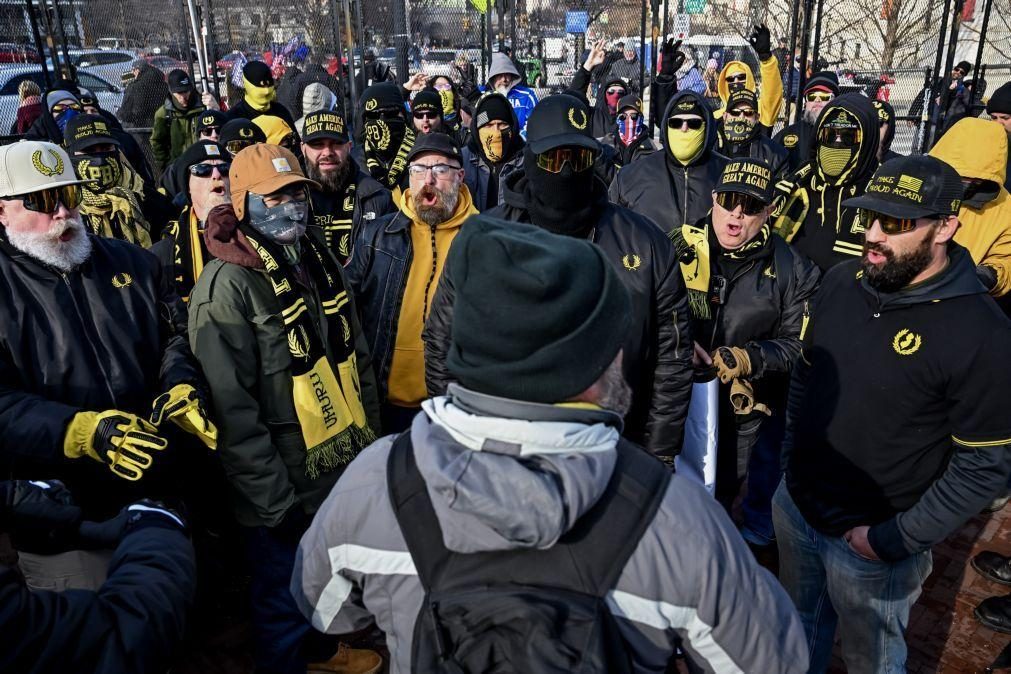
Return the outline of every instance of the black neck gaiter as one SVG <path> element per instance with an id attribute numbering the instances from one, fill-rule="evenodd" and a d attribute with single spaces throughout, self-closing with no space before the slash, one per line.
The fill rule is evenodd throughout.
<path id="1" fill-rule="evenodd" d="M 544 171 L 537 166 L 535 154 L 527 146 L 524 159 L 526 183 L 524 189 L 528 209 L 532 223 L 556 234 L 585 238 L 595 224 L 600 210 L 606 202 L 606 194 L 601 194 L 595 185 L 593 167 L 577 174 L 568 163 L 557 174 Z"/>

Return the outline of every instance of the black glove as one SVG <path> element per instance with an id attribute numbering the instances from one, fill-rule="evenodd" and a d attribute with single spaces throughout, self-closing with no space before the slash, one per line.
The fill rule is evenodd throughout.
<path id="1" fill-rule="evenodd" d="M 679 50 L 683 41 L 670 38 L 663 45 L 661 49 L 661 65 L 660 76 L 670 79 L 682 67 L 686 59 L 686 55 Z"/>
<path id="2" fill-rule="evenodd" d="M 994 267 L 984 264 L 980 264 L 976 266 L 976 275 L 988 291 L 992 290 L 997 285 L 997 272 Z"/>
<path id="3" fill-rule="evenodd" d="M 754 29 L 749 37 L 749 42 L 759 56 L 760 61 L 764 61 L 771 57 L 771 35 L 769 29 L 763 24 L 755 25 Z"/>
<path id="4" fill-rule="evenodd" d="M 100 522 L 81 522 L 78 533 L 81 547 L 100 548 L 115 548 L 122 538 L 131 532 L 152 526 L 186 531 L 186 522 L 180 514 L 159 502 L 147 499 L 143 499 L 122 509 L 116 517 Z"/>
<path id="5" fill-rule="evenodd" d="M 58 481 L 18 481 L 0 482 L 0 525 L 9 532 L 15 547 L 19 550 L 42 554 L 53 554 L 74 548 L 77 529 L 82 517 L 81 509 L 75 504 L 69 491 Z"/>

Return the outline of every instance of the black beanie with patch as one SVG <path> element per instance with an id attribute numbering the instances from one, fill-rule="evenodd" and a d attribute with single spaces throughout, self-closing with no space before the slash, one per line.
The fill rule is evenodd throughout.
<path id="1" fill-rule="evenodd" d="M 480 128 L 492 121 L 498 120 L 513 126 L 514 113 L 511 105 L 507 98 L 497 93 L 488 94 L 479 101 L 476 107 L 476 127 Z"/>
<path id="2" fill-rule="evenodd" d="M 466 388 L 485 394 L 528 402 L 557 403 L 572 399 L 593 385 L 614 361 L 625 340 L 630 322 L 630 297 L 616 271 L 597 246 L 585 240 L 552 234 L 538 227 L 479 215 L 468 218 L 452 246 L 445 265 L 456 289 L 447 366 L 451 374 Z"/>

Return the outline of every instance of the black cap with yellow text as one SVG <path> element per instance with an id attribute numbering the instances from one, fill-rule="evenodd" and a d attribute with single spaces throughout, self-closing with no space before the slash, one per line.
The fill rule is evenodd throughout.
<path id="1" fill-rule="evenodd" d="M 716 193 L 735 192 L 748 195 L 766 204 L 772 203 L 773 195 L 773 179 L 771 166 L 766 160 L 759 158 L 746 158 L 744 159 L 732 159 L 725 167 L 718 183 L 714 189 Z"/>
<path id="2" fill-rule="evenodd" d="M 939 215 L 956 215 L 959 211 L 964 190 L 959 174 L 948 164 L 935 157 L 920 155 L 892 159 L 881 165 L 874 174 L 863 195 L 843 201 L 843 206 L 873 211 L 897 218 L 921 218 Z"/>
<path id="3" fill-rule="evenodd" d="M 319 111 L 305 115 L 303 126 L 300 133 L 303 142 L 310 142 L 323 139 L 331 139 L 341 143 L 346 143 L 350 140 L 344 118 L 339 113 L 330 111 Z"/>

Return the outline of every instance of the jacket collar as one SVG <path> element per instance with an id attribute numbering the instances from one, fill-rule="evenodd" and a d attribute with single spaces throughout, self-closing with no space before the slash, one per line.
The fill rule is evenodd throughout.
<path id="1" fill-rule="evenodd" d="M 892 293 L 881 293 L 870 286 L 862 274 L 859 281 L 861 288 L 877 300 L 881 307 L 890 306 L 904 306 L 928 303 L 963 296 L 978 294 L 986 294 L 986 289 L 976 275 L 975 266 L 967 250 L 952 241 L 948 248 L 948 266 L 935 276 L 912 287 L 902 289 Z"/>
<path id="2" fill-rule="evenodd" d="M 466 388 L 456 383 L 450 383 L 446 395 L 455 405 L 471 414 L 482 416 L 498 417 L 536 422 L 545 421 L 582 423 L 590 425 L 600 423 L 616 428 L 620 432 L 623 427 L 623 420 L 617 413 L 606 409 L 562 406 L 514 400 L 477 392 Z"/>

